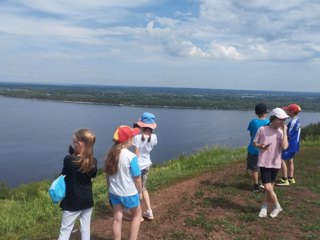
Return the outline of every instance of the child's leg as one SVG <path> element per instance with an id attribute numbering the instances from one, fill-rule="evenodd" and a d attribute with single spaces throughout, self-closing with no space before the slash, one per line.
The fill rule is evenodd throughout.
<path id="1" fill-rule="evenodd" d="M 274 205 L 276 207 L 280 207 L 280 205 L 278 201 L 277 196 L 274 191 L 274 187 L 272 183 L 267 183 L 263 185 L 265 186 L 265 192 L 268 202 L 270 205 Z"/>
<path id="2" fill-rule="evenodd" d="M 252 177 L 253 183 L 254 185 L 258 184 L 258 171 L 252 171 Z"/>
<path id="3" fill-rule="evenodd" d="M 293 158 L 289 160 L 288 161 L 288 175 L 289 177 L 293 177 L 294 175 L 294 167 Z"/>
<path id="4" fill-rule="evenodd" d="M 63 211 L 63 214 L 61 223 L 60 234 L 58 240 L 68 240 L 71 234 L 72 229 L 78 216 L 80 215 L 81 211 L 74 211 L 76 212 L 70 211 Z"/>
<path id="5" fill-rule="evenodd" d="M 82 211 L 80 215 L 80 225 L 81 239 L 84 240 L 90 240 L 90 227 L 92 211 L 92 208 L 90 208 Z"/>
<path id="6" fill-rule="evenodd" d="M 281 163 L 282 175 L 284 178 L 288 178 L 288 176 L 287 172 L 288 172 L 287 168 L 286 161 L 282 160 Z"/>
<path id="7" fill-rule="evenodd" d="M 120 204 L 114 204 L 113 207 L 113 223 L 112 228 L 113 230 L 114 240 L 121 240 L 121 229 L 123 213 L 123 206 Z"/>
<path id="8" fill-rule="evenodd" d="M 140 206 L 130 209 L 131 210 L 132 218 L 130 229 L 130 240 L 135 240 L 139 237 L 138 236 L 141 220 L 141 214 L 142 216 L 141 206 L 139 205 Z"/>
<path id="9" fill-rule="evenodd" d="M 150 199 L 147 189 L 147 180 L 149 172 L 149 167 L 145 169 L 142 172 L 141 178 L 142 182 L 142 195 L 147 207 L 147 209 L 151 211 L 152 210 L 151 207 Z"/>

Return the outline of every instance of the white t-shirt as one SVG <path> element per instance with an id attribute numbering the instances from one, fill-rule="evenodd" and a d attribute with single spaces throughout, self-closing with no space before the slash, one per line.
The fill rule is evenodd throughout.
<path id="1" fill-rule="evenodd" d="M 138 148 L 139 148 L 139 153 L 138 160 L 140 169 L 142 170 L 148 167 L 152 164 L 150 156 L 150 153 L 153 148 L 157 143 L 157 137 L 155 134 L 151 134 L 151 140 L 149 143 L 148 138 L 147 136 L 143 142 L 142 140 L 142 134 L 141 134 L 134 136 L 134 141 L 133 145 Z"/>
<path id="2" fill-rule="evenodd" d="M 109 176 L 109 192 L 110 192 L 115 195 L 120 196 L 132 196 L 138 193 L 138 192 L 134 183 L 133 177 L 141 175 L 141 173 L 140 169 L 138 165 L 138 160 L 136 155 L 127 149 L 122 149 L 119 158 L 118 171 L 116 174 Z"/>

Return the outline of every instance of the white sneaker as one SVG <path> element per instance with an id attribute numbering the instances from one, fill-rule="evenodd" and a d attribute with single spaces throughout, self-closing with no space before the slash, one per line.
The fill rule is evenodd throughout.
<path id="1" fill-rule="evenodd" d="M 273 218 L 277 217 L 279 213 L 283 210 L 281 207 L 276 208 L 278 207 L 276 207 L 270 214 L 270 217 Z"/>
<path id="2" fill-rule="evenodd" d="M 263 218 L 267 217 L 267 208 L 261 208 L 261 209 L 258 216 L 260 217 L 258 218 Z"/>
<path id="3" fill-rule="evenodd" d="M 148 210 L 150 209 L 146 210 L 143 214 L 143 218 L 144 217 L 150 220 L 154 219 L 153 213 L 152 210 Z"/>

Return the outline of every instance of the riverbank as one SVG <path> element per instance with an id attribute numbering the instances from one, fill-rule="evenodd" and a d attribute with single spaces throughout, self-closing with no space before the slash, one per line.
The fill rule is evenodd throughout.
<path id="1" fill-rule="evenodd" d="M 235 110 L 252 110 L 257 102 L 265 102 L 270 109 L 276 107 L 285 106 L 293 102 L 299 103 L 304 111 L 311 111 L 320 112 L 320 93 L 287 92 L 241 90 L 209 89 L 168 88 L 136 87 L 103 86 L 81 85 L 51 85 L 29 84 L 18 84 L 0 83 L 0 95 L 9 97 L 46 100 L 84 103 L 101 104 L 120 106 L 152 107 L 167 108 L 196 109 Z"/>
<path id="2" fill-rule="evenodd" d="M 251 193 L 251 181 L 245 170 L 246 149 L 207 148 L 189 156 L 180 155 L 179 159 L 170 161 L 163 165 L 152 168 L 149 180 L 149 187 L 154 206 L 155 220 L 151 222 L 146 221 L 142 223 L 139 239 L 253 239 L 257 238 L 274 239 L 315 239 L 320 233 L 320 210 L 319 206 L 320 192 L 319 184 L 320 178 L 319 167 L 320 141 L 304 143 L 301 150 L 296 159 L 297 184 L 288 188 L 277 188 L 276 190 L 284 210 L 277 219 L 259 219 L 257 216 L 263 195 Z M 52 204 L 47 193 L 50 182 L 46 181 L 26 185 L 6 193 L 6 199 L 0 200 L 0 239 L 56 239 L 59 229 L 61 217 L 61 212 L 58 206 Z M 107 192 L 104 174 L 100 173 L 94 182 L 94 195 L 95 205 L 92 226 L 92 240 L 111 239 L 111 208 L 106 202 L 106 196 Z M 129 222 L 124 220 L 124 233 L 128 229 Z M 77 240 L 77 230 L 72 236 Z"/>

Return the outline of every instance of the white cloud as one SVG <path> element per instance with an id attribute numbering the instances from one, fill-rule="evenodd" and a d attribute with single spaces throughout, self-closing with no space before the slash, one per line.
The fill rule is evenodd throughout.
<path id="1" fill-rule="evenodd" d="M 89 0 L 19 0 L 14 3 L 5 0 L 0 3 L 0 68 L 6 68 L 6 62 L 13 62 L 20 66 L 24 66 L 24 60 L 41 64 L 44 58 L 52 63 L 59 60 L 65 63 L 77 61 L 95 65 L 91 69 L 102 67 L 97 62 L 109 63 L 150 64 L 155 67 L 171 64 L 175 66 L 207 66 L 209 72 L 212 65 L 221 62 L 226 64 L 264 62 L 275 63 L 299 63 L 320 66 L 320 37 L 318 24 L 320 17 L 320 2 L 313 0 L 274 1 L 270 0 L 248 0 L 244 1 L 232 0 L 195 0 L 199 5 L 198 9 L 182 7 L 178 4 L 186 4 L 191 1 L 184 1 L 168 6 L 172 0 L 161 0 L 157 1 L 145 0 Z M 104 71 L 99 68 L 98 72 Z"/>

